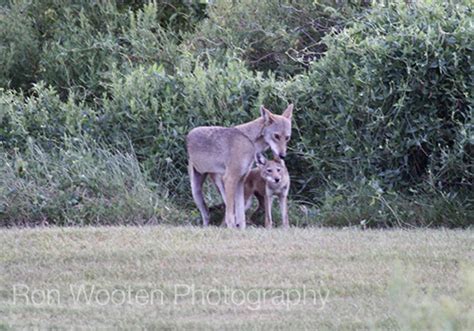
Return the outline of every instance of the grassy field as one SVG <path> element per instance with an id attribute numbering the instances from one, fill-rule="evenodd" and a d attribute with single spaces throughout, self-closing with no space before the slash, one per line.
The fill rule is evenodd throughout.
<path id="1" fill-rule="evenodd" d="M 288 231 L 255 229 L 236 231 L 218 228 L 174 227 L 143 227 L 0 229 L 0 330 L 22 328 L 70 328 L 74 326 L 94 328 L 128 328 L 255 329 L 439 329 L 447 330 L 474 329 L 474 309 L 470 301 L 474 293 L 474 232 L 470 230 L 414 230 L 368 231 L 321 229 L 292 229 Z"/>

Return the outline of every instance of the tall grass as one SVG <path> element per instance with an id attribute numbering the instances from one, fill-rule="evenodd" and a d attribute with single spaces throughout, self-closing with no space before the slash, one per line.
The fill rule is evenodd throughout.
<path id="1" fill-rule="evenodd" d="M 4 226 L 15 225 L 41 225 L 144 224 L 169 222 L 179 217 L 180 212 L 164 203 L 166 190 L 160 187 L 153 187 L 146 179 L 134 154 L 114 151 L 80 141 L 76 139 L 67 140 L 66 146 L 60 149 L 46 150 L 30 141 L 25 152 L 14 151 L 11 155 L 0 154 L 0 224 Z"/>

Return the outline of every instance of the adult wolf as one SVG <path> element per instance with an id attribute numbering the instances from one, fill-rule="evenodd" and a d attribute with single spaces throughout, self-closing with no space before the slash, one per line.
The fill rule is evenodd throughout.
<path id="1" fill-rule="evenodd" d="M 194 128 L 187 136 L 188 168 L 191 184 L 193 198 L 201 214 L 204 227 L 209 224 L 209 212 L 204 200 L 202 187 L 207 175 L 211 175 L 222 196 L 225 203 L 225 221 L 228 227 L 236 227 L 245 228 L 244 183 L 245 177 L 249 171 L 257 153 L 261 153 L 270 147 L 275 157 L 283 158 L 286 156 L 287 144 L 291 137 L 291 122 L 293 106 L 291 103 L 281 115 L 275 115 L 262 105 L 260 109 L 261 116 L 253 121 L 232 127 L 206 126 Z"/>

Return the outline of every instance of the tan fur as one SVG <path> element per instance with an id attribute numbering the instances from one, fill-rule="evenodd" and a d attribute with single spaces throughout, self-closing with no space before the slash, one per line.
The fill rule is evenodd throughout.
<path id="1" fill-rule="evenodd" d="M 252 196 L 256 197 L 259 203 L 258 209 L 264 208 L 265 212 L 265 228 L 272 228 L 272 204 L 274 196 L 278 196 L 282 218 L 282 226 L 288 229 L 289 225 L 287 203 L 287 199 L 290 186 L 290 178 L 286 167 L 283 161 L 279 159 L 268 161 L 260 156 L 257 165 L 258 167 L 251 170 L 247 176 L 245 182 L 244 195 L 246 210 L 250 208 L 251 204 Z"/>
<path id="2" fill-rule="evenodd" d="M 291 135 L 291 121 L 293 105 L 289 105 L 282 115 L 275 115 L 262 106 L 260 110 L 262 117 L 247 123 L 230 128 L 224 127 L 198 127 L 190 131 L 187 137 L 187 149 L 189 161 L 188 167 L 193 197 L 202 217 L 204 227 L 209 224 L 209 213 L 203 197 L 202 188 L 205 179 L 208 173 L 217 186 L 226 206 L 225 215 L 225 222 L 228 227 L 238 227 L 245 228 L 244 180 L 252 165 L 256 154 L 270 148 L 275 156 L 286 157 L 287 143 Z"/>

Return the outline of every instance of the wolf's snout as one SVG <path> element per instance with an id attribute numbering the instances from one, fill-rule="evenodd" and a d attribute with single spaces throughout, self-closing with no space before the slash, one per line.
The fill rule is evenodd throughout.
<path id="1" fill-rule="evenodd" d="M 279 178 L 275 178 L 275 182 L 277 183 L 281 180 Z"/>

